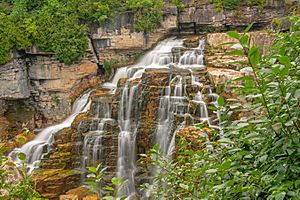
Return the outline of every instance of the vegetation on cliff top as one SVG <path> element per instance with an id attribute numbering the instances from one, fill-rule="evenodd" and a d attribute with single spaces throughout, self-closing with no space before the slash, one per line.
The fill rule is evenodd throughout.
<path id="1" fill-rule="evenodd" d="M 139 31 L 146 33 L 153 32 L 162 19 L 164 4 L 164 0 L 125 0 L 121 1 L 117 0 L 44 0 L 5 0 L 0 2 L 0 64 L 6 63 L 11 57 L 11 49 L 21 50 L 25 50 L 34 44 L 43 51 L 55 53 L 59 60 L 69 64 L 83 54 L 88 45 L 87 35 L 90 35 L 90 31 L 91 25 L 96 24 L 101 25 L 109 20 L 113 20 L 116 15 L 121 13 L 130 12 L 134 12 L 134 27 Z"/>

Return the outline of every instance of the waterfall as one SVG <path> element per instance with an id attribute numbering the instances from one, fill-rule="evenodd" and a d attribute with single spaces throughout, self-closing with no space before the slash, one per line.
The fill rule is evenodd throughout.
<path id="1" fill-rule="evenodd" d="M 117 153 L 116 173 L 117 177 L 123 177 L 124 186 L 117 189 L 118 194 L 126 196 L 132 199 L 140 193 L 136 188 L 136 182 L 135 177 L 137 170 L 136 162 L 137 156 L 137 143 L 136 141 L 138 129 L 140 92 L 142 85 L 141 79 L 145 70 L 156 69 L 160 68 L 165 69 L 169 72 L 169 77 L 167 86 L 159 87 L 159 93 L 161 91 L 157 104 L 159 103 L 157 118 L 153 133 L 153 144 L 158 144 L 160 149 L 164 155 L 170 158 L 175 148 L 176 131 L 185 125 L 188 117 L 192 118 L 193 122 L 198 123 L 207 121 L 210 126 L 214 126 L 207 105 L 207 99 L 211 99 L 210 103 L 215 102 L 218 96 L 214 94 L 211 88 L 201 79 L 202 73 L 206 69 L 203 58 L 205 43 L 202 39 L 197 48 L 184 48 L 182 39 L 169 38 L 161 42 L 152 50 L 142 57 L 140 61 L 135 65 L 119 68 L 116 72 L 111 82 L 102 84 L 101 89 L 105 89 L 105 96 L 101 96 L 97 99 L 93 99 L 92 106 L 89 100 L 90 92 L 82 94 L 74 103 L 72 114 L 65 121 L 60 124 L 48 127 L 41 132 L 34 140 L 15 150 L 10 154 L 17 163 L 17 152 L 21 151 L 27 153 L 27 161 L 32 169 L 37 166 L 44 154 L 48 152 L 52 145 L 55 133 L 64 128 L 70 127 L 73 121 L 78 114 L 86 111 L 91 107 L 92 112 L 91 123 L 83 134 L 81 165 L 82 171 L 88 166 L 95 166 L 102 162 L 105 167 L 108 154 L 105 149 L 104 140 L 112 136 L 112 132 L 108 127 L 113 127 L 113 134 L 116 134 L 118 141 L 118 149 L 112 153 Z M 193 112 L 191 113 L 190 103 L 194 103 Z M 117 101 L 110 102 L 113 96 Z M 190 94 L 195 88 L 198 90 L 194 93 Z M 120 78 L 124 80 L 119 83 Z M 107 138 L 107 133 L 111 135 Z M 81 122 L 78 128 L 80 130 Z M 116 133 L 115 126 L 118 130 Z"/>
<path id="2" fill-rule="evenodd" d="M 137 93 L 138 85 L 131 86 L 129 81 L 127 81 L 123 90 L 119 107 L 119 115 L 118 120 L 121 131 L 120 131 L 118 139 L 118 154 L 117 173 L 117 177 L 121 177 L 126 181 L 126 185 L 118 189 L 118 193 L 122 195 L 134 196 L 136 192 L 135 191 L 135 183 L 134 179 L 136 168 L 136 135 L 135 124 L 132 120 L 132 114 L 134 110 L 134 105 L 133 101 L 137 98 Z"/>
<path id="3" fill-rule="evenodd" d="M 70 127 L 72 123 L 78 114 L 85 112 L 89 109 L 91 102 L 89 98 L 91 91 L 90 91 L 83 94 L 77 98 L 73 105 L 72 112 L 70 116 L 61 123 L 59 124 L 48 127 L 41 131 L 35 138 L 35 139 L 25 144 L 20 148 L 15 149 L 8 155 L 13 159 L 15 163 L 20 164 L 20 162 L 18 159 L 18 153 L 21 152 L 25 153 L 27 158 L 26 159 L 27 166 L 29 167 L 29 174 L 34 169 L 39 166 L 38 165 L 43 156 L 44 155 L 49 152 L 54 141 L 54 135 L 62 129 Z"/>
<path id="4" fill-rule="evenodd" d="M 137 195 L 135 183 L 135 174 L 137 170 L 136 161 L 136 126 L 137 128 L 136 114 L 138 107 L 138 90 L 140 86 L 140 81 L 139 81 L 146 69 L 159 68 L 170 69 L 170 64 L 175 64 L 176 68 L 190 71 L 190 76 L 191 84 L 201 88 L 205 87 L 205 83 L 198 79 L 196 74 L 197 70 L 205 70 L 204 61 L 204 50 L 205 44 L 204 40 L 200 40 L 198 48 L 186 49 L 183 46 L 183 40 L 179 39 L 169 38 L 159 43 L 153 50 L 149 52 L 136 64 L 131 66 L 119 68 L 111 82 L 103 84 L 103 87 L 111 89 L 112 93 L 115 94 L 119 80 L 123 77 L 127 79 L 123 88 L 120 93 L 120 99 L 118 107 L 118 122 L 120 129 L 118 137 L 118 148 L 117 171 L 117 176 L 123 178 L 125 184 L 122 188 L 118 188 L 118 194 L 128 196 L 128 200 Z M 175 117 L 182 117 L 185 119 L 188 115 L 188 105 L 186 93 L 186 87 L 189 84 L 185 76 L 180 74 L 170 78 L 169 85 L 165 87 L 164 91 L 161 97 L 158 110 L 157 123 L 154 134 L 154 143 L 158 144 L 160 149 L 164 155 L 170 157 L 175 147 L 175 138 L 176 132 L 180 127 L 184 126 L 184 121 L 178 124 Z M 84 159 L 94 159 L 95 155 L 101 154 L 101 147 L 98 145 L 101 141 L 101 132 L 104 130 L 102 124 L 96 132 L 86 136 L 84 144 L 84 152 L 89 151 L 94 153 Z M 202 121 L 207 121 L 211 126 L 211 121 L 205 100 L 205 95 L 199 90 L 192 100 L 195 104 L 199 106 L 199 111 L 198 115 Z M 217 95 L 212 93 L 211 88 L 207 88 L 212 99 L 216 101 Z M 100 153 L 96 153 L 94 148 L 97 148 Z M 94 140 L 89 138 L 94 136 Z"/>

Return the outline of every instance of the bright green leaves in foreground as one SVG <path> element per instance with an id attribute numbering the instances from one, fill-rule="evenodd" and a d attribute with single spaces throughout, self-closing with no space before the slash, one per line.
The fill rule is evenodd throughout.
<path id="1" fill-rule="evenodd" d="M 17 199 L 24 200 L 44 200 L 40 196 L 34 189 L 34 185 L 26 173 L 27 173 L 27 168 L 25 164 L 26 156 L 24 153 L 19 153 L 18 156 L 19 159 L 22 163 L 22 165 L 19 172 L 17 172 L 22 174 L 22 179 L 17 182 L 12 178 L 16 176 L 17 176 L 16 168 L 14 171 L 15 165 L 15 164 L 10 161 L 10 159 L 5 156 L 4 155 L 6 151 L 3 144 L 0 144 L 0 190 L 1 188 L 0 199 L 3 200 L 13 200 Z"/>

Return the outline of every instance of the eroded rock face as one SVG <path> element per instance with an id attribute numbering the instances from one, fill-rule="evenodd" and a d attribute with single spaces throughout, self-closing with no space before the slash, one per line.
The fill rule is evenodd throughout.
<path id="1" fill-rule="evenodd" d="M 29 81 L 27 78 L 27 69 L 25 61 L 22 59 L 16 59 L 18 58 L 14 59 L 8 63 L 0 66 L 0 99 L 21 99 L 28 98 L 30 95 L 30 90 Z"/>
<path id="2" fill-rule="evenodd" d="M 280 18 L 287 15 L 289 7 L 284 1 L 278 0 L 271 0 L 267 1 L 267 5 L 264 9 L 260 9 L 256 7 L 251 7 L 246 5 L 242 6 L 237 9 L 233 10 L 219 11 L 215 8 L 213 4 L 206 1 L 191 1 L 190 0 L 183 2 L 185 3 L 185 7 L 182 12 L 179 13 L 179 23 L 190 23 L 194 22 L 198 26 L 203 28 L 208 25 L 211 25 L 215 27 L 221 27 L 227 29 L 228 27 L 233 28 L 237 28 L 245 26 L 253 22 L 256 22 L 256 26 L 261 28 L 266 26 L 271 22 L 273 18 Z"/>
<path id="3" fill-rule="evenodd" d="M 59 62 L 55 58 L 47 57 L 38 57 L 31 61 L 31 66 L 29 69 L 29 76 L 33 89 L 31 93 L 35 103 L 37 111 L 43 116 L 44 120 L 42 119 L 37 124 L 41 127 L 47 124 L 52 124 L 61 121 L 68 116 L 71 111 L 72 96 L 80 93 L 99 82 L 99 80 L 88 80 L 96 75 L 97 69 L 96 63 L 86 60 L 81 61 L 80 63 L 67 66 Z"/>
<path id="4" fill-rule="evenodd" d="M 77 96 L 81 94 L 83 91 L 100 83 L 102 78 L 96 76 L 97 72 L 97 65 L 87 58 L 83 58 L 79 63 L 68 66 L 61 63 L 51 55 L 36 55 L 26 59 L 20 58 L 16 58 L 4 65 L 0 66 L 0 115 L 1 119 L 0 130 L 0 136 L 1 142 L 6 142 L 13 139 L 17 134 L 21 133 L 24 127 L 31 129 L 42 128 L 48 125 L 59 122 L 68 116 L 71 111 L 71 105 Z"/>
<path id="5" fill-rule="evenodd" d="M 51 169 L 39 169 L 33 177 L 33 181 L 35 182 L 36 186 L 36 190 L 41 193 L 43 197 L 52 200 L 58 200 L 59 194 L 62 194 L 75 187 L 78 186 L 78 182 L 80 182 L 81 172 L 76 170 Z"/>
<path id="6" fill-rule="evenodd" d="M 216 84 L 224 83 L 227 81 L 235 79 L 242 76 L 249 75 L 249 73 L 244 72 L 240 71 L 242 68 L 247 67 L 248 60 L 246 56 L 241 56 L 229 55 L 229 52 L 233 51 L 236 47 L 240 48 L 236 44 L 239 42 L 235 39 L 231 38 L 225 33 L 211 33 L 206 36 L 207 45 L 205 57 L 206 64 L 208 68 L 209 72 L 212 76 Z M 271 33 L 269 33 L 262 31 L 249 32 L 249 44 L 260 48 L 262 55 L 267 55 L 276 37 Z"/>

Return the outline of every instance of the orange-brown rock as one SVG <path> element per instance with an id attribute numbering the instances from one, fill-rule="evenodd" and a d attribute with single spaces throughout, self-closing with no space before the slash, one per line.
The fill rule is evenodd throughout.
<path id="1" fill-rule="evenodd" d="M 60 195 L 64 194 L 65 193 L 69 190 L 76 187 L 77 186 L 81 176 L 81 172 L 74 170 L 52 169 L 38 169 L 34 174 L 32 178 L 35 184 L 36 188 L 36 190 L 43 196 L 41 197 L 47 198 L 51 200 L 58 200 Z"/>
<path id="2" fill-rule="evenodd" d="M 82 200 L 100 200 L 99 196 L 95 194 L 90 194 L 92 195 L 89 195 L 83 198 Z"/>
<path id="3" fill-rule="evenodd" d="M 5 117 L 1 116 L 0 117 L 0 141 L 3 142 L 8 138 L 9 138 L 8 132 L 9 122 Z"/>
<path id="4" fill-rule="evenodd" d="M 72 199 L 81 200 L 98 200 L 100 199 L 98 194 L 95 194 L 90 191 L 87 187 L 82 186 L 77 188 L 69 190 L 65 195 L 61 195 L 60 198 L 60 200 L 74 200 Z"/>
<path id="5" fill-rule="evenodd" d="M 211 134 L 213 130 L 213 129 L 207 127 L 203 128 L 199 128 L 195 126 L 188 126 L 190 127 L 186 127 L 178 131 L 176 135 L 176 142 L 177 144 L 180 139 L 185 139 L 189 144 L 188 148 L 193 150 L 197 150 L 201 149 L 203 144 L 206 140 Z"/>

